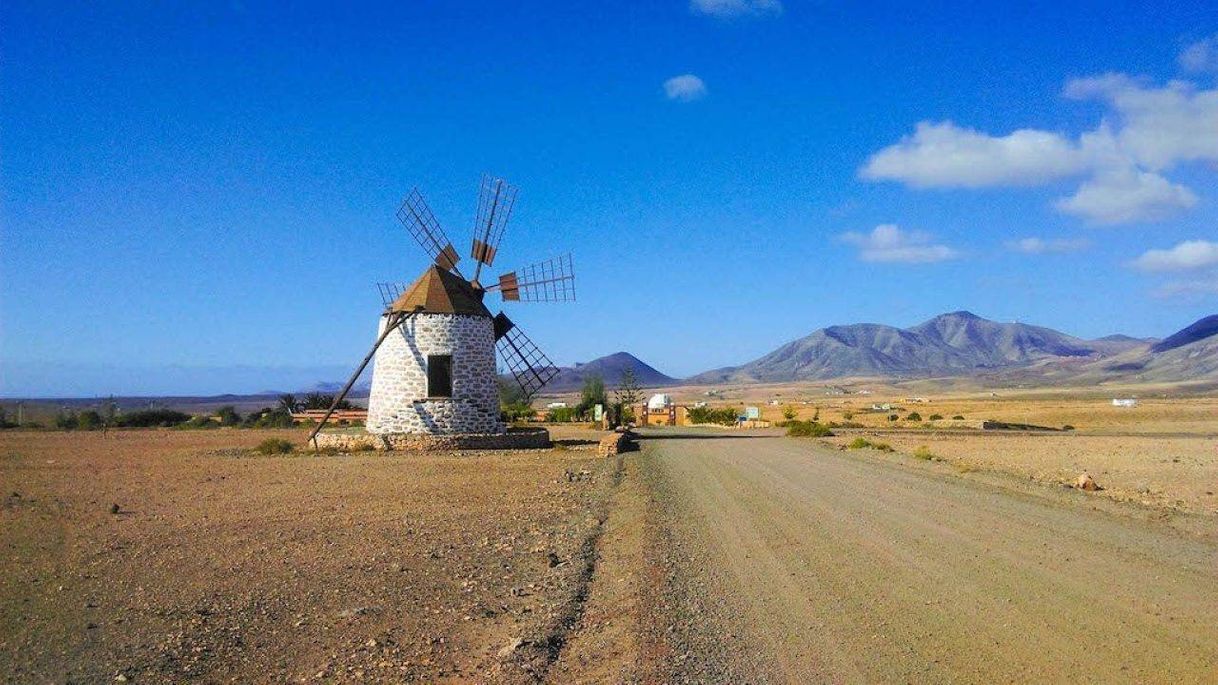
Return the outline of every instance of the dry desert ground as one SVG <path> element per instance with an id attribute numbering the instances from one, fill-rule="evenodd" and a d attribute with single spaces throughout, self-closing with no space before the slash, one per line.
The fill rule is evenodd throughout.
<path id="1" fill-rule="evenodd" d="M 640 432 L 639 450 L 602 458 L 593 448 L 600 432 L 578 427 L 555 427 L 555 449 L 513 452 L 256 455 L 250 447 L 271 436 L 303 443 L 304 431 L 239 430 L 5 431 L 0 436 L 0 681 L 7 682 L 1013 682 L 1213 682 L 1218 666 L 1218 430 L 1212 398 L 1146 400 L 1136 409 L 1113 413 L 1097 398 L 977 396 L 933 397 L 919 412 L 1078 427 L 1069 433 L 995 433 L 948 425 L 926 428 L 863 413 L 840 397 L 815 398 L 798 410 L 841 422 L 846 411 L 861 419 L 829 439 L 788 438 L 779 430 L 650 429 Z M 1062 487 L 1085 469 L 1106 489 L 1095 493 Z M 891 444 L 893 451 L 846 448 L 857 437 Z"/>

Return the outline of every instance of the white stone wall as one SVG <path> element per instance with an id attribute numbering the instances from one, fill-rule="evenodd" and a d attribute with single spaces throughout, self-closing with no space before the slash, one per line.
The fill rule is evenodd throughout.
<path id="1" fill-rule="evenodd" d="M 495 346 L 492 319 L 480 316 L 420 313 L 410 318 L 386 338 L 375 356 L 366 430 L 375 434 L 400 433 L 502 433 L 505 429 L 499 418 L 498 390 L 496 381 Z M 452 398 L 427 398 L 427 355 L 452 355 Z M 381 317 L 378 335 L 384 328 L 387 318 Z"/>

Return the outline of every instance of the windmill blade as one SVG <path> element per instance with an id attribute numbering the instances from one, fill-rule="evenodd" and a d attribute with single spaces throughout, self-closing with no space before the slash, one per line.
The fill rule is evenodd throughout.
<path id="1" fill-rule="evenodd" d="M 504 301 L 545 302 L 568 302 L 575 301 L 574 271 L 570 253 L 541 262 L 499 276 L 499 283 L 487 290 L 499 290 Z"/>
<path id="2" fill-rule="evenodd" d="M 482 177 L 470 256 L 478 262 L 473 280 L 477 280 L 483 265 L 492 265 L 512 211 L 518 190 L 504 180 L 484 174 Z"/>
<path id="3" fill-rule="evenodd" d="M 434 262 L 445 269 L 456 271 L 456 265 L 460 258 L 437 221 L 417 188 L 412 188 L 397 211 L 397 217 L 414 239 Z"/>
<path id="4" fill-rule="evenodd" d="M 502 312 L 495 317 L 495 334 L 500 355 L 527 399 L 531 400 L 534 395 L 559 373 L 552 361 L 517 327 Z"/>
<path id="5" fill-rule="evenodd" d="M 399 282 L 377 282 L 377 287 L 384 306 L 389 307 L 394 301 L 398 299 L 408 286 L 410 284 Z"/>

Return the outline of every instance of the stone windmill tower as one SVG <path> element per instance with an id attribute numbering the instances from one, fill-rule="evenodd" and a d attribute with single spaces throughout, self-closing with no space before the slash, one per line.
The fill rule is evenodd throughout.
<path id="1" fill-rule="evenodd" d="M 413 284 L 378 283 L 384 307 L 379 320 L 378 339 L 334 402 L 337 407 L 369 362 L 375 358 L 367 424 L 368 432 L 382 435 L 400 433 L 443 435 L 501 433 L 506 429 L 500 420 L 496 350 L 528 399 L 558 373 L 552 361 L 502 312 L 492 315 L 483 300 L 488 292 L 498 291 L 503 301 L 562 302 L 574 300 L 574 272 L 569 254 L 498 276 L 498 283 L 486 287 L 478 280 L 483 266 L 492 265 L 515 202 L 516 189 L 500 179 L 483 176 L 470 255 L 477 262 L 471 279 L 463 276 L 457 267 L 458 255 L 417 189 L 410 191 L 398 212 L 399 219 L 433 262 Z M 328 419 L 329 413 L 309 438 L 314 438 Z"/>

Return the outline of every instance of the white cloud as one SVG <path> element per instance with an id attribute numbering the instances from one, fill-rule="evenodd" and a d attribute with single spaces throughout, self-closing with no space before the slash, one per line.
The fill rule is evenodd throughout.
<path id="1" fill-rule="evenodd" d="M 1218 89 L 1203 90 L 1186 81 L 1171 81 L 1158 88 L 1124 74 L 1114 73 L 1069 81 L 1062 92 L 1066 98 L 1102 101 L 1108 110 L 1096 127 L 1073 138 L 1056 132 L 1024 128 L 999 137 L 948 122 L 918 122 L 912 135 L 871 155 L 859 172 L 863 179 L 899 182 L 914 188 L 968 188 L 1030 186 L 1077 178 L 1080 185 L 1072 195 L 1055 202 L 1056 209 L 1101 225 L 1162 220 L 1195 205 L 1198 197 L 1190 190 L 1163 175 L 1180 164 L 1192 162 L 1218 163 Z M 1187 51 L 1191 65 L 1201 63 L 1193 52 L 1218 51 L 1218 36 L 1212 45 Z"/>
<path id="2" fill-rule="evenodd" d="M 726 18 L 744 16 L 773 16 L 780 15 L 783 11 L 783 6 L 780 0 L 690 0 L 690 10 L 694 13 Z"/>
<path id="3" fill-rule="evenodd" d="M 958 257 L 958 251 L 945 245 L 931 243 L 931 238 L 928 234 L 918 231 L 905 231 L 893 224 L 877 225 L 870 233 L 849 232 L 842 234 L 841 239 L 845 242 L 859 248 L 859 256 L 863 261 L 872 262 L 903 263 L 928 263 L 944 261 Z"/>
<path id="4" fill-rule="evenodd" d="M 1198 198 L 1186 187 L 1172 183 L 1162 176 L 1130 167 L 1102 173 L 1081 185 L 1072 196 L 1058 200 L 1055 205 L 1060 211 L 1078 216 L 1096 224 L 1116 224 L 1140 221 L 1157 221 L 1167 218 L 1193 206 Z"/>
<path id="5" fill-rule="evenodd" d="M 997 137 L 957 126 L 951 122 L 923 122 L 917 123 L 914 134 L 874 154 L 860 172 L 863 178 L 874 180 L 896 180 L 915 187 L 976 187 L 1043 184 L 1062 177 L 1074 175 L 1086 168 L 1085 159 L 1077 146 L 1058 134 L 1028 129 L 1018 130 L 1005 136 Z"/>
<path id="6" fill-rule="evenodd" d="M 1218 72 L 1218 33 L 1210 37 L 1189 45 L 1180 53 L 1178 60 L 1181 66 L 1188 71 L 1197 72 Z"/>
<path id="7" fill-rule="evenodd" d="M 1146 87 L 1127 76 L 1120 74 L 1110 74 L 1099 77 L 1073 80 L 1067 83 L 1064 93 L 1068 97 L 1079 99 L 1100 99 L 1112 108 L 1116 122 L 1115 137 L 1118 147 L 1137 163 L 1155 171 L 1167 170 L 1181 162 L 1196 161 L 1218 161 L 1218 89 L 1198 91 L 1194 85 L 1181 81 L 1171 81 L 1161 88 Z"/>
<path id="8" fill-rule="evenodd" d="M 1153 249 L 1146 252 L 1132 262 L 1134 267 L 1144 271 L 1158 272 L 1171 271 L 1187 271 L 1214 267 L 1218 267 L 1218 243 L 1204 240 L 1183 241 L 1170 249 Z"/>
<path id="9" fill-rule="evenodd" d="M 700 78 L 692 74 L 685 74 L 670 78 L 664 82 L 663 86 L 667 99 L 685 102 L 690 102 L 704 97 L 707 93 L 706 85 Z"/>
<path id="10" fill-rule="evenodd" d="M 1028 237 L 1006 243 L 1007 250 L 1029 254 L 1065 253 L 1080 251 L 1090 246 L 1090 241 L 1083 239 L 1045 239 L 1037 237 Z"/>

